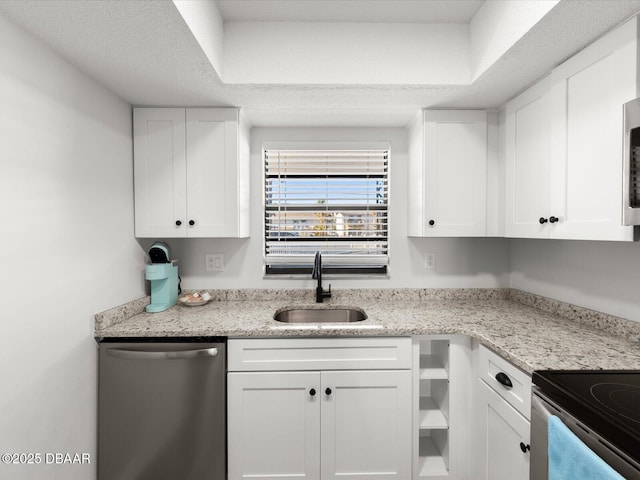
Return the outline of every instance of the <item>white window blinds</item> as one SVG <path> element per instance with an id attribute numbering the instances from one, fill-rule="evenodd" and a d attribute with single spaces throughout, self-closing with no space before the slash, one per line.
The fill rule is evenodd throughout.
<path id="1" fill-rule="evenodd" d="M 388 262 L 388 150 L 265 150 L 265 253 L 267 273 L 305 273 L 311 270 L 315 253 L 319 250 L 323 256 L 323 269 L 334 272 L 357 273 L 385 273 Z"/>

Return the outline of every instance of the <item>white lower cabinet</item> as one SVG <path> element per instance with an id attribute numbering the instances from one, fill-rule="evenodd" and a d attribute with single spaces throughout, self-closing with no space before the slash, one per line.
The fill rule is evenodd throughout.
<path id="1" fill-rule="evenodd" d="M 228 343 L 227 409 L 228 427 L 228 480 L 278 480 L 501 480 L 529 480 L 530 399 L 531 377 L 495 353 L 461 335 L 429 335 L 412 337 L 263 339 L 230 339 Z"/>
<path id="2" fill-rule="evenodd" d="M 320 479 L 320 415 L 319 372 L 249 372 L 245 373 L 229 373 L 228 378 L 228 453 L 229 479 L 253 478 L 258 479 L 288 478 Z M 311 396 L 310 391 L 315 386 L 316 396 Z"/>
<path id="3" fill-rule="evenodd" d="M 321 479 L 404 479 L 410 477 L 411 461 L 410 425 L 411 419 L 411 377 L 408 371 L 341 371 L 321 373 L 322 406 L 321 411 Z"/>
<path id="4" fill-rule="evenodd" d="M 478 401 L 480 406 L 479 419 L 481 442 L 476 445 L 481 448 L 479 459 L 478 480 L 484 479 L 491 480 L 527 480 L 529 476 L 529 455 L 528 450 L 530 431 L 530 421 L 520 414 L 492 389 L 482 381 L 478 379 Z"/>
<path id="5" fill-rule="evenodd" d="M 322 480 L 339 479 L 367 480 L 373 478 L 383 480 L 405 480 L 411 478 L 411 394 L 410 341 L 407 337 L 405 345 L 407 360 L 390 358 L 397 344 L 385 350 L 379 339 L 374 339 L 384 358 L 358 358 L 358 349 L 369 349 L 361 338 L 353 341 L 358 345 L 349 356 L 349 339 L 312 340 L 308 339 L 274 340 L 275 350 L 289 356 L 287 361 L 292 361 L 296 351 L 306 356 L 305 361 L 293 362 L 301 371 L 229 371 L 228 376 L 228 479 L 235 480 L 250 478 L 275 480 L 296 478 Z M 237 349 L 230 340 L 229 354 L 245 355 L 244 360 L 229 359 L 229 365 L 249 369 L 255 352 L 270 350 L 270 340 L 238 340 L 242 346 Z M 380 370 L 305 370 L 316 368 L 326 361 L 339 368 L 338 354 L 345 359 L 345 364 L 360 363 L 364 369 L 370 363 L 406 364 L 406 369 Z M 309 352 L 315 352 L 316 359 L 309 359 Z"/>
<path id="6" fill-rule="evenodd" d="M 476 392 L 474 406 L 475 430 L 475 471 L 474 480 L 529 480 L 530 405 L 531 377 L 481 345 L 476 361 L 476 365 L 479 371 L 475 386 Z"/>

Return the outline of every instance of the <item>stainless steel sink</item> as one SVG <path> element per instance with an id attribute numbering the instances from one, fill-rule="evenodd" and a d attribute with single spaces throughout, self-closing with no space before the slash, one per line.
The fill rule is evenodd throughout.
<path id="1" fill-rule="evenodd" d="M 367 319 L 367 315 L 364 310 L 357 308 L 340 307 L 334 308 L 296 308 L 286 309 L 276 312 L 274 319 L 279 322 L 288 323 L 337 323 L 358 322 Z"/>

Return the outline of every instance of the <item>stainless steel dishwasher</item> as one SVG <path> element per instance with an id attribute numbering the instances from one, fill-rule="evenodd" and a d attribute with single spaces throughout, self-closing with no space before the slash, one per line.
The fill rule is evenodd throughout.
<path id="1" fill-rule="evenodd" d="M 223 480 L 226 476 L 226 339 L 208 337 L 185 339 L 102 339 L 99 344 L 98 439 L 98 480 Z"/>

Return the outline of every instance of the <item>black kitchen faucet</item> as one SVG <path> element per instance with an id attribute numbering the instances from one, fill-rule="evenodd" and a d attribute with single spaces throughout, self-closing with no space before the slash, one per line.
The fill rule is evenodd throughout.
<path id="1" fill-rule="evenodd" d="M 329 284 L 329 290 L 324 292 L 322 285 L 322 259 L 321 252 L 317 251 L 315 255 L 314 266 L 312 272 L 312 279 L 317 279 L 316 298 L 316 303 L 323 303 L 323 298 L 331 298 L 331 287 Z"/>

